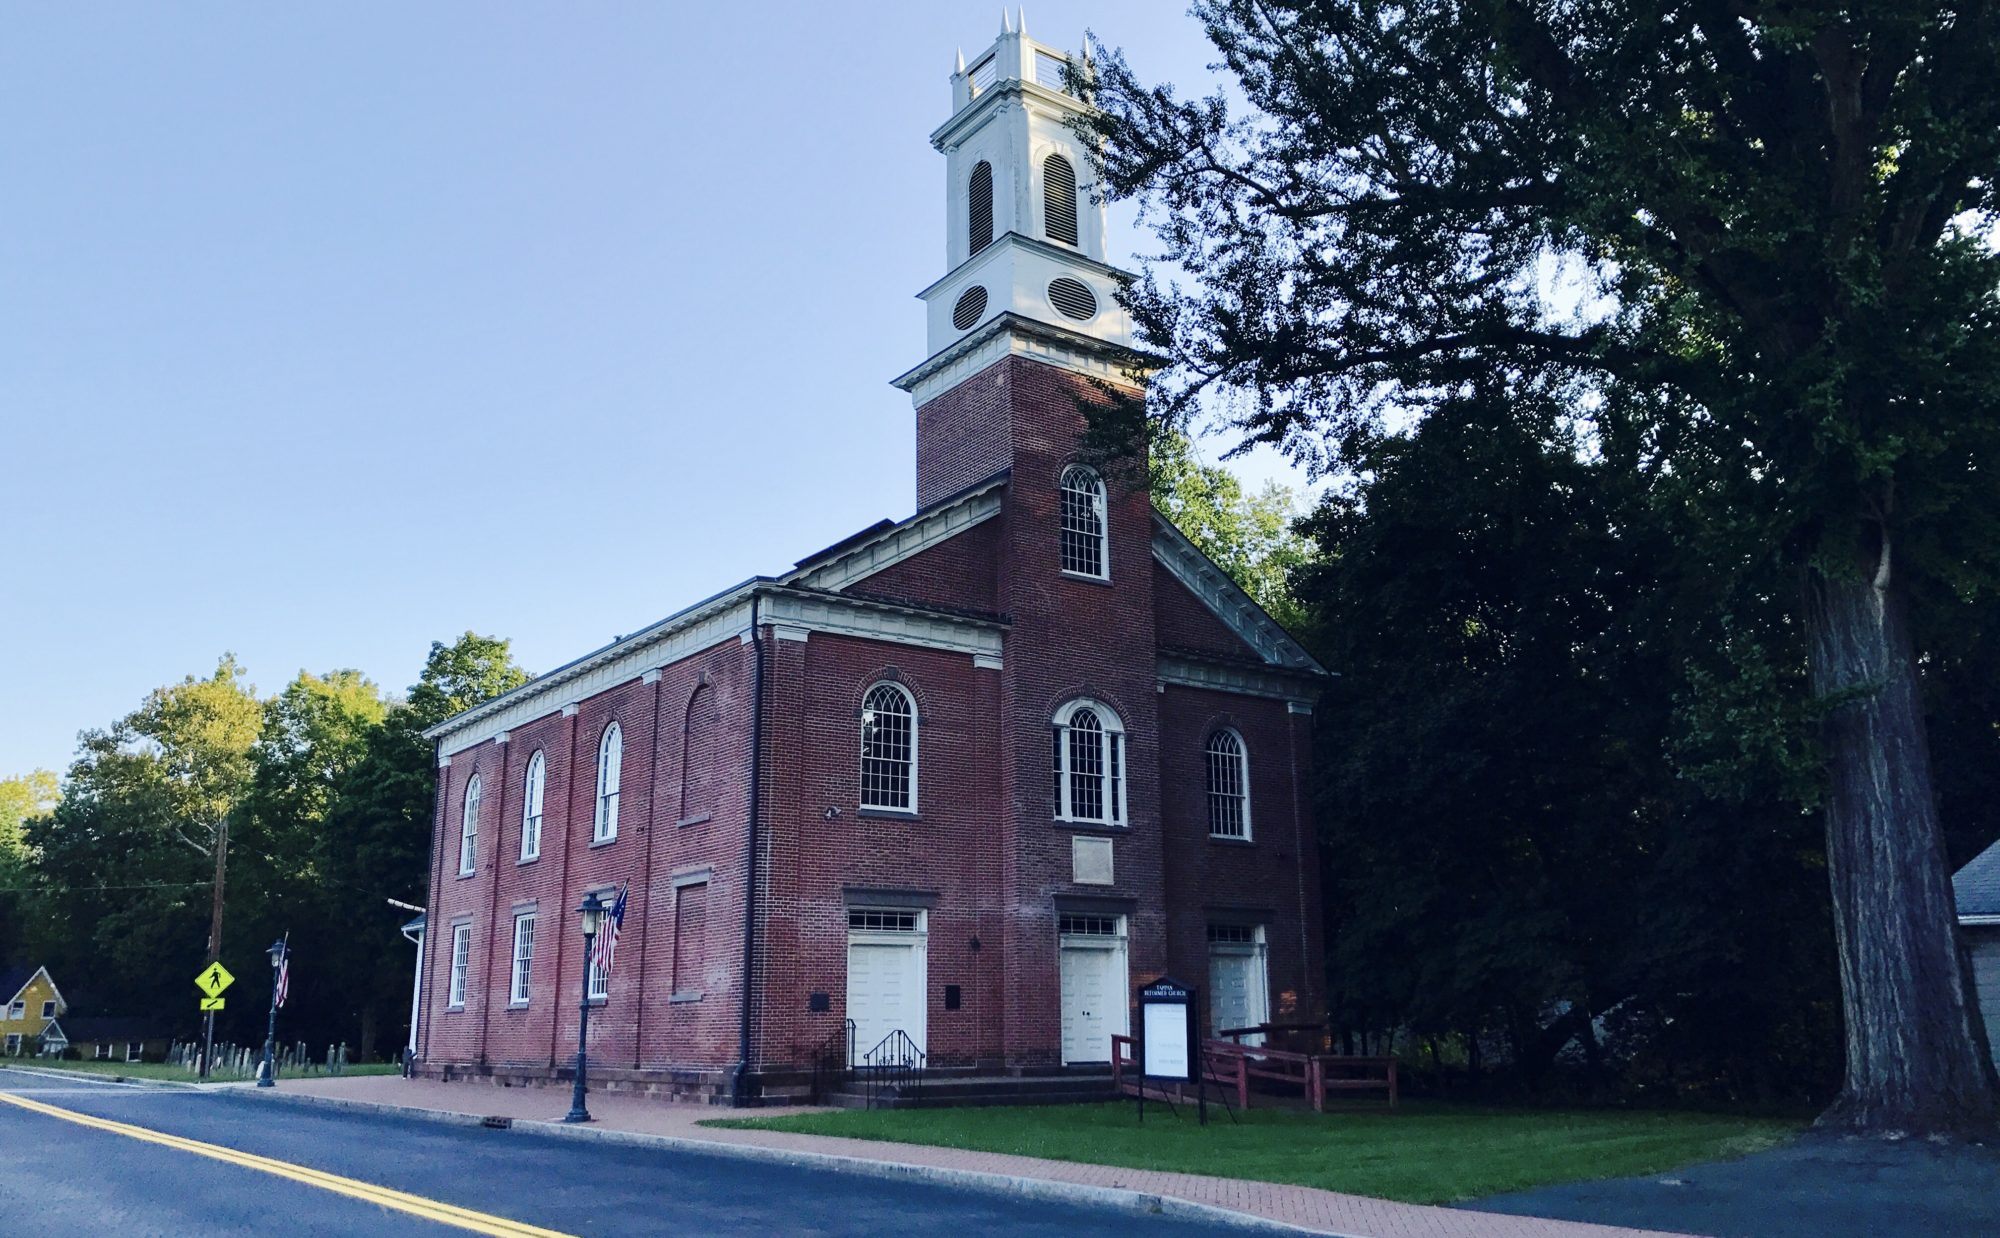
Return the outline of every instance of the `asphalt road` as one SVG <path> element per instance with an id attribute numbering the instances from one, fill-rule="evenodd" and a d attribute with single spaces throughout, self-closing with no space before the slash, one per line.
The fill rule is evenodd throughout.
<path id="1" fill-rule="evenodd" d="M 1478 1200 L 1464 1206 L 1474 1209 L 1733 1238 L 1990 1238 L 2000 1235 L 2000 1149 L 1910 1141 L 1891 1142 L 1808 1135 L 1788 1145 L 1735 1160 L 1702 1164 L 1660 1175 L 1570 1184 Z"/>
<path id="2" fill-rule="evenodd" d="M 502 1234 L 509 1220 L 569 1234 L 955 1235 L 994 1233 L 1048 1238 L 1142 1233 L 1166 1238 L 1241 1231 L 1104 1208 L 1033 1201 L 999 1194 L 754 1161 L 282 1104 L 226 1092 L 114 1085 L 0 1070 L 0 1093 L 157 1133 L 272 1159 L 308 1178 L 318 1171 L 488 1215 Z M 138 1236 L 203 1234 L 388 1235 L 467 1232 L 313 1183 L 0 1102 L 0 1205 L 0 1215 L 54 1217 L 63 1232 Z"/>

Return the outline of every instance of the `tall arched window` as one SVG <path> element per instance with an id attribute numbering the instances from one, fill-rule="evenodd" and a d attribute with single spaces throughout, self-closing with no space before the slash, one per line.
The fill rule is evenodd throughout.
<path id="1" fill-rule="evenodd" d="M 476 868 L 476 840 L 482 787 L 480 777 L 475 773 L 467 783 L 462 809 L 461 846 L 459 861 L 459 872 L 461 876 L 471 874 Z"/>
<path id="2" fill-rule="evenodd" d="M 617 836 L 619 795 L 622 761 L 622 735 L 618 723 L 612 722 L 604 731 L 599 747 L 597 770 L 597 790 L 593 842 L 609 841 Z"/>
<path id="3" fill-rule="evenodd" d="M 1045 234 L 1047 239 L 1073 246 L 1078 244 L 1077 182 L 1073 165 L 1061 154 L 1050 154 L 1043 162 L 1044 214 Z"/>
<path id="4" fill-rule="evenodd" d="M 1063 706 L 1054 717 L 1052 732 L 1053 783 L 1055 814 L 1058 819 L 1124 825 L 1126 816 L 1124 731 L 1117 714 L 1098 702 L 1080 701 Z"/>
<path id="5" fill-rule="evenodd" d="M 917 719 L 913 698 L 901 685 L 886 682 L 875 685 L 866 693 L 861 712 L 860 807 L 908 812 L 916 810 Z"/>
<path id="6" fill-rule="evenodd" d="M 1106 498 L 1103 480 L 1089 468 L 1075 464 L 1066 469 L 1061 477 L 1061 570 L 1101 579 L 1108 577 L 1108 558 L 1105 545 Z"/>
<path id="7" fill-rule="evenodd" d="M 968 256 L 975 255 L 992 243 L 994 233 L 993 180 L 991 164 L 982 160 L 973 169 L 968 182 L 968 211 L 969 233 Z"/>
<path id="8" fill-rule="evenodd" d="M 1248 785 L 1247 753 L 1240 736 L 1231 730 L 1223 729 L 1211 735 L 1206 746 L 1207 788 L 1209 831 L 1215 837 L 1246 839 L 1250 837 L 1250 811 Z"/>
<path id="9" fill-rule="evenodd" d="M 520 860 L 524 862 L 538 859 L 543 814 L 545 776 L 545 761 L 542 751 L 536 750 L 529 760 L 524 781 L 523 810 L 520 851 Z"/>

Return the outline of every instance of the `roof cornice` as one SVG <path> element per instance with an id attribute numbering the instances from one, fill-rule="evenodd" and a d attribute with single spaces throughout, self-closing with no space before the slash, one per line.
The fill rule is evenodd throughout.
<path id="1" fill-rule="evenodd" d="M 1327 670 L 1224 571 L 1156 509 L 1153 513 L 1154 527 L 1153 556 L 1268 664 L 1311 675 L 1328 676 Z"/>
<path id="2" fill-rule="evenodd" d="M 891 384 L 915 396 L 919 405 L 927 400 L 921 391 L 927 380 L 1009 338 L 1027 347 L 1001 347 L 982 360 L 986 365 L 1012 354 L 1057 365 L 1125 386 L 1143 386 L 1146 374 L 1164 364 L 1162 357 L 1005 310 L 894 380 Z M 1136 371 L 1141 377 L 1127 377 Z"/>

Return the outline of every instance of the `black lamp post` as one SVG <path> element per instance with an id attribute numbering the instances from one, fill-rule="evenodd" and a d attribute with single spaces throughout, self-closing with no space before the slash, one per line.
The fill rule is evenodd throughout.
<path id="1" fill-rule="evenodd" d="M 273 984 L 267 1029 L 267 1039 L 264 1049 L 263 1068 L 256 1086 L 263 1088 L 274 1087 L 274 1060 L 275 1020 L 279 989 L 278 980 L 285 961 L 288 947 L 283 938 L 270 945 L 268 952 L 273 970 Z"/>
<path id="2" fill-rule="evenodd" d="M 577 909 L 580 919 L 584 942 L 584 966 L 582 970 L 582 996 L 579 1013 L 579 1038 L 571 1109 L 562 1120 L 567 1123 L 587 1122 L 593 1120 L 586 1107 L 587 1028 L 591 1001 L 591 980 L 593 968 L 593 943 L 608 909 L 595 892 L 587 893 Z"/>

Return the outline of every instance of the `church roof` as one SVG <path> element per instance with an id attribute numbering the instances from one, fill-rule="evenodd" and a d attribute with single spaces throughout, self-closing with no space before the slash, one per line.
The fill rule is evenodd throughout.
<path id="1" fill-rule="evenodd" d="M 909 632 L 921 626 L 936 646 L 997 655 L 1008 617 L 932 604 L 874 597 L 847 591 L 858 582 L 998 515 L 1009 474 L 1005 469 L 898 521 L 881 521 L 806 558 L 781 577 L 754 576 L 426 730 L 426 738 L 446 740 L 445 755 L 475 743 L 486 734 L 542 716 L 565 702 L 588 696 L 739 633 L 747 622 L 744 612 L 757 597 L 771 603 L 764 620 L 776 623 L 809 615 L 832 630 L 862 631 L 861 625 Z M 1156 510 L 1152 555 L 1248 646 L 1264 675 L 1260 691 L 1273 695 L 1298 696 L 1286 683 L 1331 677 L 1324 667 L 1191 541 Z M 1185 663 L 1227 661 L 1209 655 L 1176 653 L 1184 682 L 1201 682 L 1208 673 L 1185 671 Z"/>
<path id="2" fill-rule="evenodd" d="M 1952 878 L 1959 919 L 1963 923 L 1987 923 L 2000 925 L 2000 841 L 1996 841 L 1958 871 Z"/>

